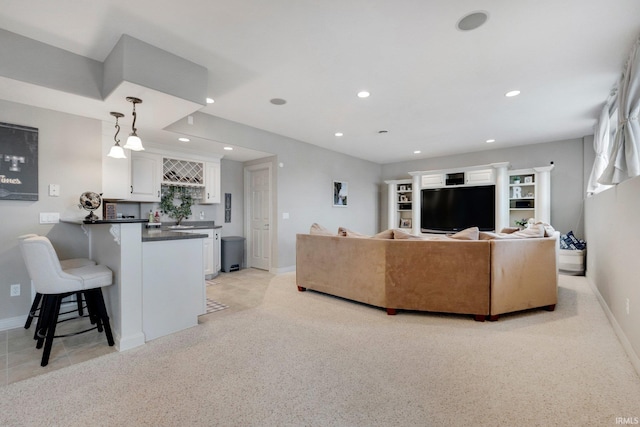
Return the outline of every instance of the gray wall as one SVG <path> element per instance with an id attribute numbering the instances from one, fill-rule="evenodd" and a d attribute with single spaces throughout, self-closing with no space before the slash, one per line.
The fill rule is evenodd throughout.
<path id="1" fill-rule="evenodd" d="M 272 255 L 275 269 L 289 269 L 295 265 L 295 234 L 308 232 L 311 223 L 317 222 L 332 230 L 342 226 L 367 234 L 377 233 L 379 224 L 379 201 L 380 165 L 321 148 L 289 138 L 209 115 L 198 113 L 194 115 L 194 125 L 188 125 L 185 119 L 171 126 L 169 130 L 185 134 L 274 154 L 276 188 L 274 207 L 276 222 L 277 249 Z M 349 204 L 347 208 L 332 208 L 332 191 L 333 180 L 347 181 L 349 185 Z M 289 213 L 289 219 L 282 219 L 282 213 Z"/>
<path id="2" fill-rule="evenodd" d="M 382 165 L 382 180 L 411 178 L 408 172 L 444 169 L 486 164 L 500 162 L 509 162 L 512 169 L 521 169 L 548 165 L 554 161 L 554 168 L 551 173 L 551 223 L 555 228 L 563 233 L 573 230 L 577 236 L 584 237 L 583 208 L 583 197 L 586 186 L 584 168 L 584 143 L 583 138 L 506 148 L 502 148 L 455 155 Z M 386 217 L 387 205 L 387 198 L 382 196 L 380 215 Z M 382 229 L 387 227 L 385 221 L 382 225 Z M 380 190 L 387 193 L 385 188 Z M 586 175 L 590 174 L 590 168 Z"/>
<path id="3" fill-rule="evenodd" d="M 587 277 L 590 283 L 595 286 L 611 322 L 637 371 L 640 372 L 640 298 L 638 253 L 640 255 L 640 226 L 637 219 L 640 208 L 640 177 L 636 177 L 588 198 L 585 203 L 586 207 L 587 267 Z M 626 310 L 627 298 L 629 302 L 629 314 Z"/>
<path id="4" fill-rule="evenodd" d="M 63 217 L 83 218 L 87 213 L 77 207 L 80 194 L 85 191 L 101 191 L 101 125 L 99 121 L 0 100 L 0 121 L 39 128 L 38 160 L 39 164 L 38 188 L 39 201 L 0 201 L 0 331 L 3 319 L 24 316 L 28 311 L 31 300 L 30 281 L 23 263 L 16 238 L 21 234 L 34 233 L 50 236 L 60 258 L 86 256 L 88 248 L 86 237 L 78 227 L 65 224 L 39 225 L 39 212 L 58 212 Z M 48 184 L 60 184 L 60 197 L 48 197 Z M 21 297 L 10 297 L 10 284 L 21 284 Z"/>

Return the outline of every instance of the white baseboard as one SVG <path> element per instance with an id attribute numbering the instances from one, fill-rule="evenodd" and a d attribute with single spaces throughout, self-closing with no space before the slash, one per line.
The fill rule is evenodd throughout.
<path id="1" fill-rule="evenodd" d="M 0 331 L 3 331 L 20 327 L 24 327 L 27 318 L 26 314 L 22 316 L 14 317 L 12 318 L 0 319 Z"/>
<path id="2" fill-rule="evenodd" d="M 628 356 L 638 375 L 640 376 L 640 358 L 638 354 L 636 354 L 630 342 L 606 303 L 595 284 L 594 284 L 587 275 L 587 281 L 592 289 L 603 309 L 624 349 Z"/>
<path id="3" fill-rule="evenodd" d="M 277 268 L 272 268 L 270 269 L 270 273 L 276 274 L 280 274 L 292 272 L 296 271 L 296 266 L 294 265 L 285 267 Z"/>

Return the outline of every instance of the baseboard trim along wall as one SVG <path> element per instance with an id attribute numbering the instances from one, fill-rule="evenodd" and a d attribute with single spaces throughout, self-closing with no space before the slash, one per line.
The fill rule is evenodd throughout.
<path id="1" fill-rule="evenodd" d="M 640 359 L 634 350 L 630 342 L 611 311 L 595 284 L 587 277 L 588 282 L 603 309 L 624 349 L 628 356 L 638 375 L 640 376 Z"/>
<path id="2" fill-rule="evenodd" d="M 275 274 L 282 274 L 286 273 L 293 272 L 296 270 L 296 266 L 294 265 L 285 267 L 277 268 L 272 268 L 270 269 L 270 273 Z"/>
<path id="3" fill-rule="evenodd" d="M 4 319 L 0 319 L 0 331 L 3 331 L 20 327 L 24 327 L 27 318 L 26 314 L 22 316 L 19 316 L 11 318 Z"/>

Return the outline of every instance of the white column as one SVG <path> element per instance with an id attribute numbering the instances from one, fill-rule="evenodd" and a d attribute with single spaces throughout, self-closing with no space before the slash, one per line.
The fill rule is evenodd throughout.
<path id="1" fill-rule="evenodd" d="M 421 203 L 421 175 L 417 174 L 412 176 L 412 234 L 416 235 L 420 235 L 421 232 L 420 227 Z"/>
<path id="2" fill-rule="evenodd" d="M 394 181 L 385 181 L 388 186 L 388 222 L 388 229 L 396 228 L 398 226 L 397 209 L 397 187 Z"/>
<path id="3" fill-rule="evenodd" d="M 509 177 L 507 171 L 507 163 L 493 165 L 496 175 L 495 188 L 495 226 L 497 232 L 501 230 L 509 225 Z"/>
<path id="4" fill-rule="evenodd" d="M 540 167 L 534 168 L 536 175 L 535 204 L 535 216 L 536 220 L 551 224 L 550 213 L 550 172 L 553 168 L 553 164 L 552 166 Z"/>

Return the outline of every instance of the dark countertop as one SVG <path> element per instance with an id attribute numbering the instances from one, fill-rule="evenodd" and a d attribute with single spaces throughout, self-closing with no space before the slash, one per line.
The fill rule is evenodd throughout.
<path id="1" fill-rule="evenodd" d="M 87 224 L 111 224 L 134 223 L 147 223 L 149 219 L 122 218 L 124 219 L 102 220 L 94 220 L 96 221 L 83 220 L 82 223 Z"/>
<path id="2" fill-rule="evenodd" d="M 195 239 L 208 238 L 208 234 L 194 233 L 188 232 L 172 231 L 161 229 L 150 229 L 144 228 L 142 231 L 142 242 L 164 241 L 171 240 Z"/>

